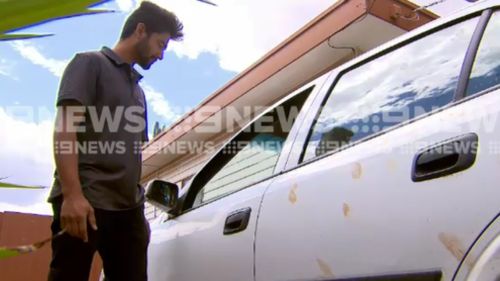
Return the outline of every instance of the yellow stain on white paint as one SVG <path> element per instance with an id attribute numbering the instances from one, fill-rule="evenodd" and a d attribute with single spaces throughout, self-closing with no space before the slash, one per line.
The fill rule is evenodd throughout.
<path id="1" fill-rule="evenodd" d="M 298 186 L 295 182 L 292 187 L 289 193 L 289 194 L 288 198 L 291 203 L 294 204 L 296 203 L 298 199 L 297 196 L 297 192 Z"/>
<path id="2" fill-rule="evenodd" d="M 324 261 L 320 259 L 316 259 L 317 264 L 319 268 L 321 271 L 323 277 L 332 278 L 334 278 L 334 274 L 333 273 L 330 266 Z"/>
<path id="3" fill-rule="evenodd" d="M 455 235 L 451 234 L 443 233 L 439 233 L 438 237 L 441 242 L 450 253 L 459 261 L 461 261 L 465 254 L 465 251 L 463 246 L 460 241 Z"/>
<path id="4" fill-rule="evenodd" d="M 352 165 L 352 167 L 351 174 L 353 179 L 360 179 L 362 177 L 363 173 L 362 167 L 360 163 L 358 162 L 357 162 Z"/>
<path id="5" fill-rule="evenodd" d="M 349 205 L 347 203 L 343 203 L 343 213 L 345 218 L 346 216 L 346 218 L 350 216 L 351 209 Z"/>

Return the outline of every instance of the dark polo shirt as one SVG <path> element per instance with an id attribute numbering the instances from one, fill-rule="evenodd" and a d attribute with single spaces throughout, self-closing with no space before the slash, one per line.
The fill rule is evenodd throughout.
<path id="1" fill-rule="evenodd" d="M 84 196 L 88 199 L 91 205 L 95 208 L 107 210 L 124 210 L 134 208 L 144 203 L 144 192 L 139 183 L 141 174 L 141 143 L 147 140 L 147 118 L 145 96 L 138 83 L 142 77 L 133 67 L 123 61 L 109 48 L 103 47 L 101 51 L 87 52 L 77 54 L 68 65 L 65 70 L 60 84 L 57 101 L 58 106 L 70 101 L 75 101 L 86 107 L 85 120 L 80 123 L 80 128 L 77 134 L 78 144 L 62 143 L 54 144 L 57 153 L 65 153 L 73 149 L 78 151 L 78 169 Z M 49 203 L 62 194 L 59 178 L 56 170 L 53 186 L 49 198 Z"/>

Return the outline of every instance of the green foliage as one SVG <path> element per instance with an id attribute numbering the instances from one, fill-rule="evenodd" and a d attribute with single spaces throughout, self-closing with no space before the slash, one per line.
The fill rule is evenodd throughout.
<path id="1" fill-rule="evenodd" d="M 19 255 L 19 252 L 14 250 L 9 249 L 0 247 L 0 260 L 3 259 L 8 258 Z"/>
<path id="2" fill-rule="evenodd" d="M 164 131 L 165 131 L 166 127 L 166 125 L 164 124 L 161 126 L 159 122 L 157 120 L 154 124 L 153 134 L 153 138 L 160 134 Z"/>
<path id="3" fill-rule="evenodd" d="M 98 4 L 109 1 L 109 0 L 100 1 L 92 0 L 6 0 L 0 1 L 0 31 L 0 41 L 5 40 L 25 39 L 48 36 L 52 34 L 44 34 L 40 35 L 34 34 L 19 34 L 14 35 L 6 33 L 29 27 L 50 21 L 70 17 L 110 12 L 109 10 L 89 9 L 89 7 Z"/>
<path id="4" fill-rule="evenodd" d="M 0 182 L 0 188 L 16 188 L 33 189 L 42 189 L 45 187 L 41 186 L 29 186 L 13 184 L 10 183 Z"/>
<path id="5" fill-rule="evenodd" d="M 156 137 L 161 131 L 160 126 L 158 121 L 157 120 L 154 124 L 153 135 L 153 137 Z"/>

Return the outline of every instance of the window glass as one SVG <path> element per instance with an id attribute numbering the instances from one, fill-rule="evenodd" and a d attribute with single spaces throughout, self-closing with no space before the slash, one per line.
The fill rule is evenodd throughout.
<path id="1" fill-rule="evenodd" d="M 485 31 L 476 56 L 476 60 L 473 67 L 467 90 L 467 95 L 472 95 L 500 84 L 500 12 L 496 12 L 492 16 Z"/>
<path id="2" fill-rule="evenodd" d="M 239 142 L 238 144 L 245 147 L 231 159 L 212 179 L 204 188 L 204 196 L 202 201 L 205 201 L 248 185 L 261 179 L 268 177 L 272 175 L 284 142 L 286 137 L 282 135 L 276 135 L 269 133 L 257 134 L 249 143 Z"/>
<path id="3" fill-rule="evenodd" d="M 337 149 L 349 143 L 354 142 L 445 105 L 452 101 L 467 48 L 478 19 L 474 18 L 441 30 L 399 48 L 360 66 L 342 75 L 327 99 L 313 128 L 304 154 L 303 161 Z"/>
<path id="4" fill-rule="evenodd" d="M 312 87 L 291 98 L 264 115 L 249 126 L 224 147 L 206 166 L 194 180 L 193 185 L 198 184 L 196 180 L 205 179 L 201 184 L 203 186 L 197 194 L 193 204 L 196 206 L 207 201 L 235 191 L 273 175 L 277 162 L 285 141 L 294 123 L 299 112 L 312 89 Z"/>

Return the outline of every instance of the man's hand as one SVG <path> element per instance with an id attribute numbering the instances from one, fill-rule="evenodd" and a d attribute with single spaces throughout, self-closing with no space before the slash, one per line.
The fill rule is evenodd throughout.
<path id="1" fill-rule="evenodd" d="M 78 163 L 78 152 L 75 148 L 67 151 L 57 149 L 56 145 L 54 151 L 54 155 L 57 171 L 60 177 L 60 182 L 63 196 L 63 200 L 60 217 L 61 223 L 61 228 L 66 230 L 69 235 L 79 238 L 88 243 L 87 223 L 89 223 L 94 230 L 97 230 L 96 222 L 93 209 L 87 200 L 83 195 L 79 178 Z M 69 144 L 73 147 L 77 144 L 76 125 L 84 117 L 83 113 L 85 109 L 77 101 L 71 100 L 63 102 L 64 104 L 58 107 L 54 137 L 54 144 L 60 144 L 62 143 Z"/>
<path id="2" fill-rule="evenodd" d="M 88 243 L 87 221 L 93 229 L 97 231 L 96 218 L 95 220 L 94 210 L 85 197 L 81 193 L 74 195 L 64 197 L 61 209 L 61 228 L 66 230 L 69 235 L 79 238 Z"/>

